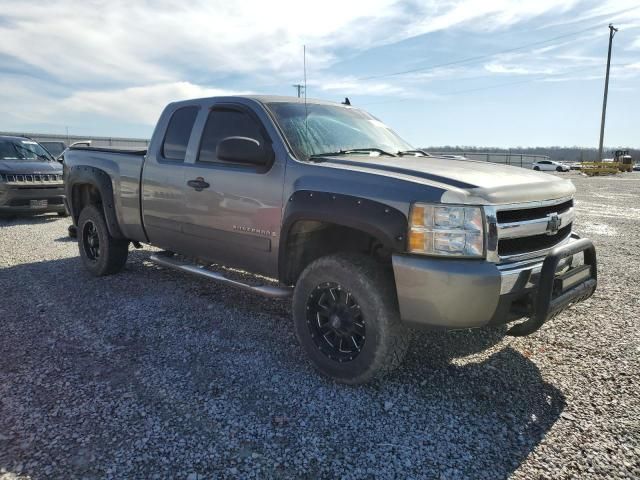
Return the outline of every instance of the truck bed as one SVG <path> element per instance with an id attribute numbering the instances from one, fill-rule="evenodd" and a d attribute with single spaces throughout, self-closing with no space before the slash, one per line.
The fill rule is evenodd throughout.
<path id="1" fill-rule="evenodd" d="M 132 240 L 144 241 L 145 237 L 140 214 L 140 177 L 147 150 L 127 150 L 114 148 L 77 146 L 71 148 L 65 153 L 64 162 L 69 173 L 89 168 L 94 168 L 105 173 L 111 181 L 111 186 L 114 209 L 118 224 L 125 237 Z"/>

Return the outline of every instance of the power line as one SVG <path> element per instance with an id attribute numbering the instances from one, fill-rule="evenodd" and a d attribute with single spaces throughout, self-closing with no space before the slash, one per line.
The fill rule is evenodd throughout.
<path id="1" fill-rule="evenodd" d="M 526 44 L 516 47 L 490 53 L 449 62 L 447 62 L 401 71 L 387 73 L 357 78 L 357 80 L 368 80 L 402 75 L 419 72 L 431 70 L 443 67 L 475 62 L 480 61 L 502 54 L 509 53 L 548 43 L 557 40 L 577 35 L 600 28 L 601 25 L 595 25 L 585 29 L 573 32 Z"/>
<path id="2" fill-rule="evenodd" d="M 297 97 L 300 98 L 302 97 L 302 93 L 304 92 L 305 85 L 301 84 L 294 84 L 292 85 L 297 91 Z"/>
<path id="3" fill-rule="evenodd" d="M 594 64 L 593 66 L 583 67 L 578 69 L 574 69 L 569 72 L 565 72 L 561 74 L 551 74 L 510 82 L 505 82 L 498 84 L 491 85 L 469 89 L 446 92 L 442 92 L 442 95 L 449 96 L 459 95 L 473 92 L 493 89 L 510 86 L 534 82 L 554 78 L 560 78 L 566 74 L 572 74 L 596 68 Z M 409 98 L 387 100 L 376 102 L 372 102 L 361 104 L 364 106 L 376 105 L 410 101 L 416 101 L 415 97 Z M 623 67 L 634 64 L 634 62 L 629 63 L 619 64 L 612 64 L 612 66 Z"/>

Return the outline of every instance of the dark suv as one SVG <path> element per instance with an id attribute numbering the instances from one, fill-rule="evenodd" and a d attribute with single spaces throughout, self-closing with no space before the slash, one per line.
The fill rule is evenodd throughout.
<path id="1" fill-rule="evenodd" d="M 50 153 L 34 140 L 24 137 L 0 136 L 0 215 L 29 214 L 51 212 L 56 212 L 61 216 L 65 216 L 66 212 L 64 204 L 64 191 L 62 175 L 62 165 L 54 159 Z"/>

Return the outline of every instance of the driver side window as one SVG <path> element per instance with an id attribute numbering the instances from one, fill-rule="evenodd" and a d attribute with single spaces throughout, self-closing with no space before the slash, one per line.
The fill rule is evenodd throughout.
<path id="1" fill-rule="evenodd" d="M 211 111 L 207 120 L 203 133 L 197 162 L 223 163 L 227 164 L 232 163 L 218 158 L 217 159 L 216 149 L 219 142 L 225 138 L 233 136 L 247 137 L 258 141 L 261 146 L 265 144 L 265 140 L 260 123 L 246 112 L 229 108 L 218 108 Z"/>

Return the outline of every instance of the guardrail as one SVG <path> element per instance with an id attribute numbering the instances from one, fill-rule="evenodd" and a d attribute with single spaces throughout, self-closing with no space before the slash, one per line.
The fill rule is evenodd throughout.
<path id="1" fill-rule="evenodd" d="M 0 132 L 0 136 L 19 136 L 28 137 L 40 142 L 63 142 L 67 145 L 77 142 L 91 140 L 92 146 L 99 147 L 109 147 L 139 149 L 147 149 L 150 140 L 137 138 L 111 137 L 94 136 L 88 135 L 84 136 L 76 135 L 52 134 L 17 132 Z"/>
<path id="2" fill-rule="evenodd" d="M 457 151 L 439 152 L 428 152 L 434 155 L 456 155 L 463 156 L 469 159 L 522 167 L 523 168 L 532 168 L 532 164 L 537 161 L 546 160 L 550 160 L 550 156 L 521 153 L 503 153 L 481 152 L 461 152 Z"/>

